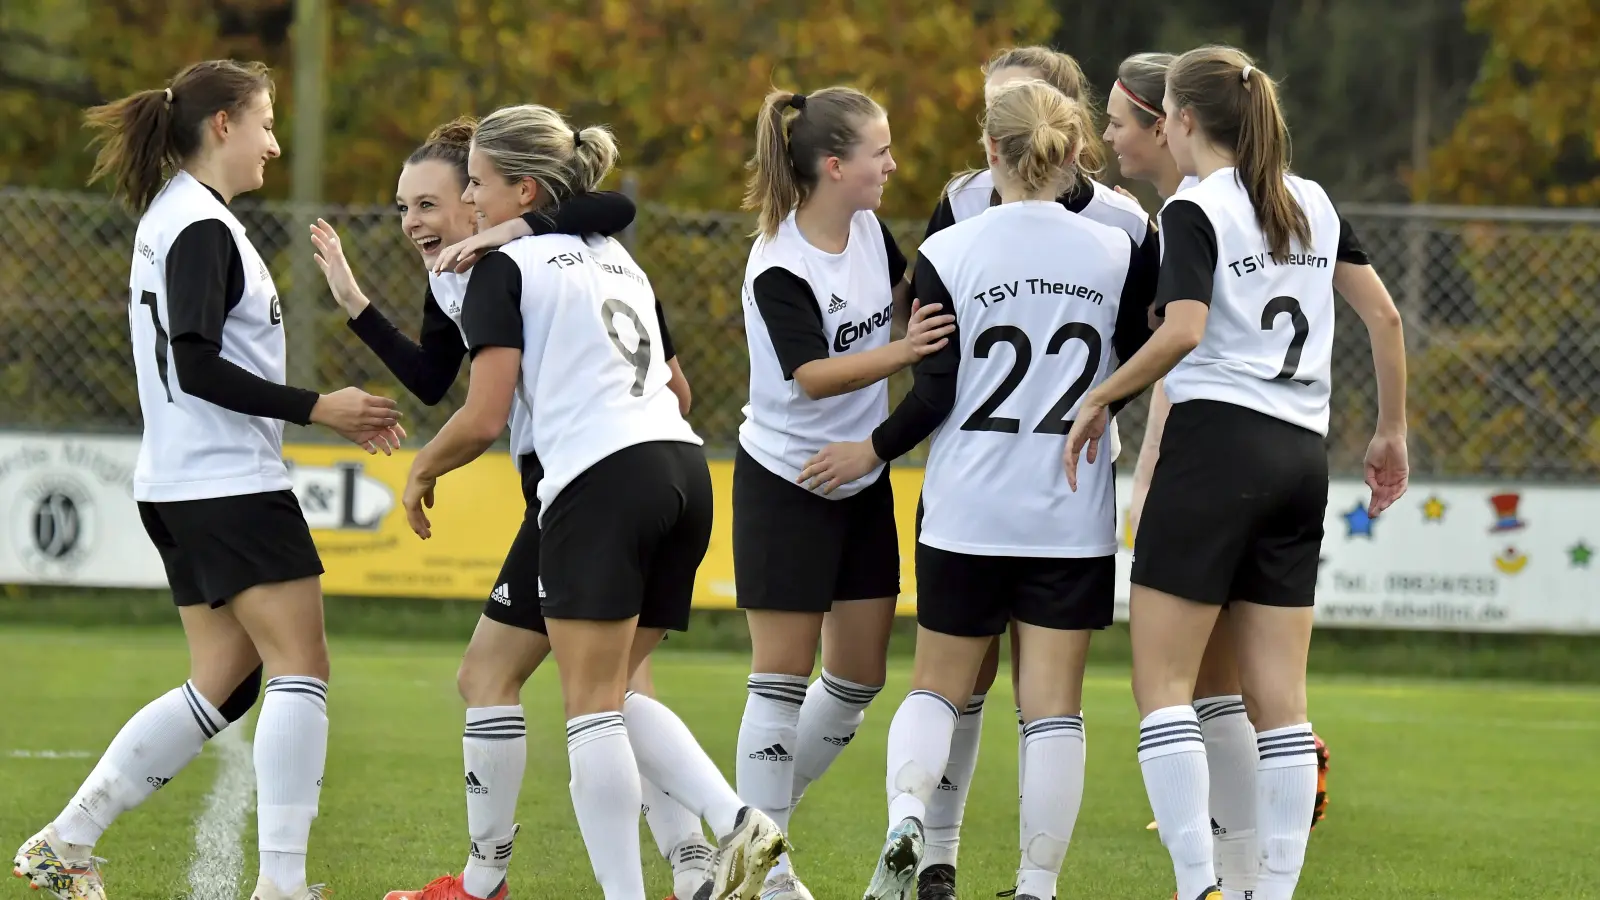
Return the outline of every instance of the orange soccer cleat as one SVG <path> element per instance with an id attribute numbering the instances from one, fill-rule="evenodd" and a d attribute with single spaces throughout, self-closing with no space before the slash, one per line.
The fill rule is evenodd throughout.
<path id="1" fill-rule="evenodd" d="M 420 890 L 412 891 L 392 891 L 386 894 L 384 900 L 508 900 L 508 883 L 504 879 L 488 898 L 476 898 L 465 891 L 462 885 L 462 877 L 458 875 L 444 875 L 430 882 Z"/>
<path id="2" fill-rule="evenodd" d="M 1325 818 L 1328 804 L 1327 782 L 1329 767 L 1329 752 L 1323 740 L 1314 734 L 1317 760 L 1317 789 L 1311 826 L 1313 828 Z"/>

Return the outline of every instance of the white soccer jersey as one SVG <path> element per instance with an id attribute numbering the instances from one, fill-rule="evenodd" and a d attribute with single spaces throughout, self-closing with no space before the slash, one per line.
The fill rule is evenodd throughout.
<path id="1" fill-rule="evenodd" d="M 954 303 L 960 341 L 954 407 L 932 437 L 923 486 L 920 542 L 943 550 L 979 555 L 1041 557 L 1098 557 L 1115 553 L 1115 497 L 1110 458 L 1080 463 L 1078 491 L 1068 489 L 1062 462 L 1063 444 L 1083 395 L 1114 370 L 1112 345 L 1130 278 L 1153 276 L 1147 265 L 1141 273 L 1139 249 L 1124 231 L 1070 213 L 1058 202 L 1025 201 L 992 207 L 929 238 L 918 251 Z M 919 296 L 928 290 L 921 262 L 915 280 Z M 1148 299 L 1141 296 L 1134 310 L 1142 320 Z"/>
<path id="2" fill-rule="evenodd" d="M 1143 246 L 1150 233 L 1149 216 L 1136 201 L 1093 179 L 1084 178 L 1077 184 L 1077 189 L 1059 199 L 1065 208 L 1093 221 L 1123 230 L 1138 245 Z M 970 218 L 999 203 L 999 196 L 994 186 L 992 170 L 984 169 L 970 175 L 959 176 L 947 186 L 946 193 L 952 220 L 958 222 Z M 1109 461 L 1114 462 L 1121 456 L 1122 444 L 1117 423 L 1114 419 L 1110 424 L 1107 435 Z"/>
<path id="3" fill-rule="evenodd" d="M 286 351 L 280 304 L 271 274 L 248 238 L 244 226 L 209 189 L 182 170 L 165 185 L 139 221 L 131 269 L 129 317 L 133 358 L 144 428 L 134 476 L 135 500 L 165 502 L 232 496 L 290 489 L 292 484 L 282 454 L 282 421 L 243 415 L 190 395 L 179 384 L 170 343 L 173 327 L 169 306 L 167 256 L 178 236 L 192 224 L 216 219 L 230 231 L 242 268 L 244 283 L 238 302 L 226 311 L 220 333 L 221 357 L 255 376 L 279 384 L 285 383 Z"/>
<path id="4" fill-rule="evenodd" d="M 466 328 L 463 321 L 463 313 L 466 291 L 471 275 L 471 269 L 466 273 L 435 273 L 430 271 L 428 276 L 430 289 L 436 303 L 460 331 L 464 346 L 468 341 Z M 520 467 L 523 456 L 534 451 L 531 414 L 523 400 L 522 394 L 519 390 L 514 397 L 509 419 L 509 444 L 513 463 Z"/>
<path id="5" fill-rule="evenodd" d="M 1082 179 L 1077 190 L 1061 199 L 1069 210 L 1096 222 L 1121 229 L 1141 245 L 1149 232 L 1149 216 L 1136 201 L 1093 179 Z M 979 214 L 998 203 L 991 170 L 984 169 L 969 176 L 960 176 L 947 186 L 947 195 L 953 220 L 959 222 Z"/>
<path id="6" fill-rule="evenodd" d="M 1173 404 L 1201 398 L 1236 404 L 1326 435 L 1329 421 L 1330 371 L 1334 330 L 1333 266 L 1346 253 L 1341 244 L 1341 220 L 1323 189 L 1317 183 L 1287 174 L 1285 184 L 1310 221 L 1311 246 L 1294 246 L 1282 265 L 1272 259 L 1249 198 L 1231 168 L 1219 169 L 1198 184 L 1171 197 L 1162 210 L 1163 264 L 1159 303 L 1188 298 L 1210 303 L 1203 340 L 1166 376 L 1165 389 Z"/>
<path id="7" fill-rule="evenodd" d="M 805 361 L 868 351 L 889 344 L 893 312 L 892 286 L 902 276 L 905 262 L 872 211 L 855 213 L 845 251 L 835 254 L 816 249 L 799 231 L 793 213 L 783 221 L 774 238 L 758 237 L 749 256 L 742 293 L 750 366 L 750 392 L 739 434 L 740 446 L 768 471 L 795 480 L 808 459 L 830 442 L 865 440 L 888 413 L 888 388 L 886 380 L 834 397 L 811 400 L 793 378 L 793 370 Z M 823 497 L 843 499 L 874 483 L 882 475 L 881 467 Z"/>
<path id="8" fill-rule="evenodd" d="M 554 234 L 516 239 L 477 263 L 464 309 L 469 347 L 518 346 L 522 351 L 519 393 L 529 412 L 533 447 L 545 472 L 537 491 L 543 512 L 571 481 L 600 460 L 630 446 L 655 441 L 702 442 L 679 413 L 677 397 L 666 387 L 670 377 L 657 317 L 655 296 L 646 276 L 623 247 L 614 239 Z"/>

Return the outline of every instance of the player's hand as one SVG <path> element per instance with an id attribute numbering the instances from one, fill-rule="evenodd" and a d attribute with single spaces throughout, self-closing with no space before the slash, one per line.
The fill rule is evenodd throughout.
<path id="1" fill-rule="evenodd" d="M 311 413 L 311 422 L 329 427 L 351 441 L 356 441 L 356 436 L 377 432 L 396 426 L 401 415 L 394 400 L 374 395 L 352 386 L 319 397 Z"/>
<path id="2" fill-rule="evenodd" d="M 317 251 L 314 255 L 315 262 L 325 277 L 335 299 L 351 318 L 358 316 L 368 304 L 355 279 L 352 271 L 343 253 L 339 237 L 332 227 L 320 217 L 310 228 L 312 241 Z"/>
<path id="3" fill-rule="evenodd" d="M 1372 493 L 1368 511 L 1370 516 L 1376 517 L 1398 500 L 1407 491 L 1409 476 L 1409 465 L 1406 441 L 1404 434 L 1390 435 L 1379 433 L 1370 442 L 1365 459 L 1365 480 Z"/>
<path id="4" fill-rule="evenodd" d="M 1113 186 L 1113 190 L 1138 204 L 1142 207 L 1142 202 L 1134 195 L 1120 185 Z"/>
<path id="5" fill-rule="evenodd" d="M 1072 427 L 1068 434 L 1063 460 L 1069 487 L 1074 493 L 1077 489 L 1077 472 L 1080 454 L 1087 447 L 1085 458 L 1089 464 L 1094 464 L 1098 458 L 1100 442 L 1104 435 L 1109 421 L 1105 406 L 1085 395 Z"/>
<path id="6" fill-rule="evenodd" d="M 935 303 L 923 305 L 920 300 L 914 300 L 906 335 L 901 341 L 909 352 L 909 361 L 913 363 L 944 348 L 948 341 L 948 336 L 955 331 L 955 317 L 949 314 L 937 315 L 943 304 Z"/>
<path id="7" fill-rule="evenodd" d="M 420 477 L 414 466 L 409 475 L 403 492 L 402 501 L 410 527 L 421 539 L 426 540 L 431 537 L 431 524 L 423 508 L 433 508 L 436 479 Z"/>
<path id="8" fill-rule="evenodd" d="M 400 449 L 402 439 L 407 435 L 402 426 L 397 424 L 388 428 L 365 432 L 343 435 L 354 443 L 366 450 L 370 454 L 374 455 L 381 450 L 386 455 L 392 455 L 394 450 Z"/>
<path id="9" fill-rule="evenodd" d="M 433 273 L 440 274 L 449 271 L 465 273 L 484 255 L 518 238 L 532 234 L 532 229 L 520 217 L 516 217 L 441 250 L 432 267 Z"/>
<path id="10" fill-rule="evenodd" d="M 820 489 L 823 494 L 830 494 L 841 485 L 855 481 L 865 476 L 884 462 L 877 455 L 870 440 L 852 442 L 838 442 L 829 444 L 808 460 L 797 479 L 797 483 L 812 491 Z"/>

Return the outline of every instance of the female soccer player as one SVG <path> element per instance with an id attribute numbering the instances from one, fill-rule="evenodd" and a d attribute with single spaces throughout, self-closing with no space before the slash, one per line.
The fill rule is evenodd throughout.
<path id="1" fill-rule="evenodd" d="M 1115 580 L 1115 499 L 1110 460 L 1098 460 L 1081 493 L 1071 493 L 1056 459 L 1080 398 L 1113 370 L 1116 358 L 1130 358 L 1150 335 L 1147 312 L 1155 287 L 1156 264 L 1125 231 L 1070 213 L 1057 199 L 1083 177 L 1077 162 L 1098 137 L 1087 109 L 1042 81 L 1025 79 L 995 89 L 984 117 L 984 141 L 991 177 L 1002 203 L 930 237 L 921 248 L 913 285 L 919 300 L 946 305 L 956 316 L 957 338 L 916 366 L 913 390 L 867 441 L 832 444 L 808 462 L 801 477 L 827 491 L 933 437 L 925 476 L 917 547 L 918 639 L 911 691 L 893 718 L 888 738 L 889 834 L 865 898 L 899 900 L 907 894 L 924 850 L 924 818 L 943 778 L 955 729 L 990 644 L 1014 621 L 1021 650 L 1020 696 L 1025 721 L 1021 859 L 1016 886 L 1017 900 L 1052 900 L 1083 793 L 1084 755 L 1081 686 L 1090 633 L 1111 623 Z"/>
<path id="2" fill-rule="evenodd" d="M 1136 539 L 1132 595 L 1133 688 L 1142 718 L 1139 759 L 1163 842 L 1172 854 L 1179 897 L 1219 898 L 1213 856 L 1206 748 L 1192 698 L 1197 672 L 1220 605 L 1229 602 L 1243 693 L 1257 732 L 1256 827 L 1260 848 L 1256 900 L 1289 900 L 1299 878 L 1315 802 L 1317 759 L 1305 698 L 1305 670 L 1328 487 L 1326 449 L 1335 288 L 1351 304 L 1370 332 L 1379 389 L 1379 422 L 1365 462 L 1374 516 L 1403 494 L 1407 481 L 1404 351 L 1400 316 L 1350 229 L 1318 184 L 1288 174 L 1288 140 L 1273 81 L 1237 49 L 1211 46 L 1188 52 L 1171 64 L 1163 104 L 1167 142 L 1180 171 L 1200 182 L 1169 200 L 1161 214 L 1164 252 L 1157 304 L 1166 318 L 1146 347 L 1088 397 L 1068 441 L 1064 464 L 1075 486 L 1081 450 L 1092 464 L 1104 423 L 1099 410 L 1164 376 L 1172 406 Z"/>
<path id="3" fill-rule="evenodd" d="M 641 773 L 710 824 L 721 841 L 711 898 L 751 900 L 785 844 L 780 829 L 760 811 L 746 808 L 675 714 L 650 698 L 626 691 L 629 674 L 668 629 L 686 628 L 696 571 L 709 542 L 712 500 L 709 474 L 699 442 L 666 386 L 669 376 L 650 282 L 617 241 L 596 236 L 546 235 L 515 240 L 477 261 L 467 288 L 462 316 L 473 366 L 466 403 L 416 457 L 402 501 L 415 531 L 426 540 L 432 533 L 426 514 L 439 477 L 479 456 L 502 431 L 516 394 L 527 404 L 534 449 L 545 471 L 538 484 L 542 612 L 560 672 L 567 715 L 572 799 L 595 874 L 607 900 L 644 900 L 637 831 Z M 593 189 L 612 167 L 618 151 L 611 133 L 597 126 L 575 131 L 552 109 L 527 105 L 499 109 L 479 124 L 468 158 L 469 183 L 463 198 L 489 227 Z"/>
<path id="4" fill-rule="evenodd" d="M 519 690 L 550 652 L 537 592 L 538 502 L 535 491 L 543 469 L 534 453 L 526 408 L 515 404 L 511 417 L 512 453 L 522 475 L 527 512 L 515 541 L 523 546 L 496 580 L 458 673 L 458 688 L 468 707 L 463 738 L 469 830 L 473 849 L 461 874 L 439 877 L 419 891 L 392 891 L 385 900 L 458 900 L 505 897 L 515 829 L 514 818 L 526 760 L 526 738 Z M 470 276 L 430 271 L 448 246 L 464 246 L 473 234 L 475 209 L 460 198 L 467 185 L 466 160 L 476 121 L 464 117 L 440 127 L 406 160 L 395 195 L 403 232 L 416 248 L 429 272 L 420 345 L 401 333 L 363 293 L 344 257 L 337 233 L 321 219 L 311 228 L 318 262 L 351 327 L 414 395 L 428 405 L 437 404 L 454 381 L 467 350 L 461 327 L 462 298 Z M 644 782 L 646 817 L 659 848 L 674 869 L 674 895 L 689 900 L 709 878 L 713 852 L 694 816 L 651 784 Z M 504 222 L 484 237 L 506 240 L 532 233 L 618 233 L 633 220 L 633 202 L 616 193 L 581 193 L 555 208 Z M 672 378 L 669 384 L 685 412 L 690 396 L 662 320 L 661 325 Z M 648 658 L 635 673 L 633 687 L 650 695 Z"/>
<path id="5" fill-rule="evenodd" d="M 322 893 L 305 882 L 309 830 L 316 815 L 326 753 L 328 664 L 319 576 L 324 570 L 295 496 L 281 450 L 283 421 L 322 424 L 358 444 L 390 450 L 402 437 L 394 402 L 351 387 L 326 395 L 286 385 L 283 313 L 270 273 L 228 205 L 235 197 L 261 187 L 265 165 L 280 154 L 273 128 L 273 82 L 265 65 L 211 60 L 186 67 L 164 89 L 143 91 L 88 111 L 86 119 L 102 144 L 92 178 L 105 178 L 140 217 L 133 254 L 129 319 L 144 431 L 133 483 L 141 518 L 161 556 L 190 648 L 191 678 L 130 718 L 62 814 L 18 849 L 13 872 L 60 900 L 103 900 L 105 892 L 92 847 L 119 814 L 138 805 L 179 773 L 213 737 L 253 706 L 261 666 L 268 677 L 254 738 L 261 868 L 252 900 L 311 900 Z"/>
<path id="6" fill-rule="evenodd" d="M 929 805 L 925 824 L 927 845 L 918 879 L 918 893 L 925 900 L 954 900 L 960 827 L 979 749 L 985 700 L 998 671 L 999 641 L 997 637 L 988 651 L 971 699 L 960 718 L 939 792 Z M 1080 175 L 1058 200 L 1066 209 L 1097 222 L 1122 229 L 1150 256 L 1149 265 L 1156 265 L 1160 256 L 1148 217 L 1135 201 L 1092 179 L 1104 166 L 1104 150 L 1097 142 L 1086 143 L 1076 164 Z M 1017 80 L 1040 79 L 1086 108 L 1090 101 L 1088 83 L 1074 57 L 1047 47 L 1033 46 L 998 50 L 983 67 L 987 96 Z M 989 168 L 961 174 L 949 183 L 928 223 L 927 236 L 980 213 L 1001 202 Z M 1018 707 L 1018 759 L 1019 791 L 1026 763 L 1022 750 L 1022 717 Z M 1014 695 L 1017 686 L 1019 654 L 1013 637 L 1011 660 Z M 1111 427 L 1112 463 L 1120 452 L 1114 420 Z"/>
<path id="7" fill-rule="evenodd" d="M 1256 736 L 1245 712 L 1227 609 L 1223 607 L 1209 639 L 1196 680 L 1194 702 L 1207 749 L 1207 761 L 1212 788 L 1209 799 L 1217 873 L 1226 900 L 1242 900 L 1254 889 L 1258 851 L 1255 835 Z M 1139 53 L 1124 59 L 1107 100 L 1108 123 L 1104 136 L 1117 156 L 1122 175 L 1152 183 L 1163 200 L 1198 182 L 1197 178 L 1180 173 L 1167 144 L 1162 106 L 1167 72 L 1176 57 L 1165 53 Z M 1160 379 L 1154 384 L 1144 435 L 1134 473 L 1128 528 L 1136 534 L 1170 406 Z M 1318 738 L 1318 817 L 1325 803 L 1327 757 L 1325 748 Z"/>
<path id="8" fill-rule="evenodd" d="M 951 322 L 928 307 L 911 316 L 906 338 L 890 340 L 905 261 L 888 230 L 874 215 L 893 169 L 888 120 L 878 103 L 851 87 L 831 87 L 809 95 L 773 90 L 762 104 L 744 206 L 759 211 L 759 229 L 747 263 L 743 297 L 751 376 L 733 478 L 733 543 L 737 605 L 747 613 L 753 648 L 747 703 L 738 736 L 736 770 L 740 796 L 784 827 L 807 786 L 822 775 L 854 736 L 868 705 L 884 684 L 887 644 L 899 588 L 898 543 L 890 478 L 882 465 L 825 496 L 796 484 L 804 461 L 830 441 L 864 439 L 887 412 L 887 377 L 942 345 Z M 785 860 L 773 872 L 763 900 L 811 900 Z M 820 640 L 824 672 L 808 688 Z"/>

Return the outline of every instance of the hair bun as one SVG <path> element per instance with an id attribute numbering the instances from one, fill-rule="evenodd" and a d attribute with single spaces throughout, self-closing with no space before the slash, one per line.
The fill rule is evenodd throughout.
<path id="1" fill-rule="evenodd" d="M 469 116 L 462 116 L 436 127 L 429 135 L 426 143 L 438 143 L 465 146 L 470 144 L 476 132 L 477 126 L 476 118 Z"/>

